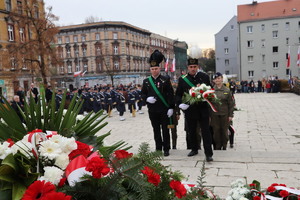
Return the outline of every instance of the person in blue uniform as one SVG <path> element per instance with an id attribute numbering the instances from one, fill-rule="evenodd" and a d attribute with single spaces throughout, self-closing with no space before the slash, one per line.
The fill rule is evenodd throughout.
<path id="1" fill-rule="evenodd" d="M 198 150 L 199 146 L 197 138 L 198 129 L 197 126 L 198 121 L 200 124 L 201 132 L 203 141 L 204 151 L 206 158 L 207 162 L 213 161 L 212 138 L 209 128 L 210 109 L 207 102 L 200 102 L 196 104 L 189 105 L 182 102 L 183 93 L 187 92 L 188 94 L 190 88 L 199 84 L 203 83 L 210 86 L 210 78 L 206 73 L 199 71 L 198 59 L 188 59 L 188 73 L 180 77 L 178 81 L 178 86 L 176 92 L 176 103 L 179 108 L 184 111 L 187 125 L 189 132 L 191 151 L 187 156 L 194 156 L 198 154 Z"/>
<path id="2" fill-rule="evenodd" d="M 161 69 L 160 64 L 165 58 L 163 54 L 160 51 L 156 50 L 151 54 L 149 61 L 150 63 L 150 70 L 151 76 L 143 80 L 142 90 L 141 91 L 142 97 L 146 102 L 148 109 L 149 117 L 153 128 L 156 150 L 160 151 L 164 150 L 164 156 L 169 156 L 170 144 L 170 135 L 168 127 L 169 121 L 173 114 L 175 105 L 174 95 L 174 91 L 169 76 L 164 76 L 160 74 Z"/>
<path id="3" fill-rule="evenodd" d="M 126 112 L 125 103 L 125 98 L 121 90 L 119 89 L 121 88 L 117 88 L 116 91 L 116 108 L 119 113 L 120 119 L 120 121 L 124 121 L 125 120 L 124 115 L 125 110 Z"/>

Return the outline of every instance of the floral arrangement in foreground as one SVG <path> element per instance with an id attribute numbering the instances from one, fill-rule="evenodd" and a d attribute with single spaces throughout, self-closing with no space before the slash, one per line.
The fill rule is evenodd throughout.
<path id="1" fill-rule="evenodd" d="M 231 189 L 228 193 L 226 200 L 248 200 L 246 199 L 253 200 L 264 200 L 268 199 L 273 200 L 299 200 L 300 198 L 300 190 L 299 190 L 295 188 L 288 187 L 284 184 L 273 183 L 273 184 L 266 189 L 262 190 L 259 182 L 255 180 L 252 183 L 248 184 L 246 183 L 246 179 L 237 179 L 237 180 L 231 183 Z"/>
<path id="2" fill-rule="evenodd" d="M 195 185 L 190 185 L 182 183 L 183 175 L 177 171 L 173 172 L 169 168 L 160 163 L 162 156 L 160 152 L 150 152 L 148 144 L 141 145 L 138 155 L 134 155 L 125 150 L 120 149 L 116 150 L 110 149 L 101 152 L 90 145 L 77 141 L 72 137 L 68 138 L 60 135 L 57 132 L 49 131 L 45 133 L 41 130 L 34 130 L 25 135 L 21 140 L 15 142 L 10 139 L 0 144 L 0 179 L 4 187 L 0 190 L 5 190 L 5 185 L 9 183 L 13 184 L 11 199 L 15 199 L 30 200 L 35 199 L 46 200 L 53 199 L 57 200 L 64 199 L 87 199 L 91 200 L 102 199 L 117 200 L 124 199 L 162 199 L 166 200 L 171 199 L 196 199 L 210 196 L 201 184 Z M 18 186 L 23 188 L 23 190 L 13 190 Z"/>
<path id="3" fill-rule="evenodd" d="M 205 84 L 199 84 L 195 87 L 190 88 L 189 93 L 184 93 L 182 100 L 183 103 L 186 103 L 191 105 L 194 104 L 205 101 L 209 103 L 209 104 L 215 113 L 216 111 L 216 110 L 212 104 L 212 102 L 220 103 L 220 101 L 215 94 L 215 93 L 214 89 L 209 86 Z"/>

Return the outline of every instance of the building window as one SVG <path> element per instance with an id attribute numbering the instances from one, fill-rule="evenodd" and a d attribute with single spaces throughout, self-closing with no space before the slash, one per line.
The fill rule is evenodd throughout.
<path id="1" fill-rule="evenodd" d="M 17 13 L 21 15 L 22 15 L 22 8 L 23 10 L 22 5 L 22 1 L 18 0 L 17 3 Z"/>
<path id="2" fill-rule="evenodd" d="M 100 46 L 96 46 L 96 56 L 100 56 L 101 54 L 101 50 Z"/>
<path id="3" fill-rule="evenodd" d="M 118 46 L 114 46 L 114 55 L 117 55 L 118 53 Z"/>
<path id="4" fill-rule="evenodd" d="M 7 11 L 11 11 L 11 0 L 7 0 L 5 1 L 6 5 L 6 9 Z"/>
<path id="5" fill-rule="evenodd" d="M 86 41 L 86 36 L 84 35 L 81 36 L 81 41 L 84 42 Z"/>
<path id="6" fill-rule="evenodd" d="M 298 29 L 300 29 L 300 21 L 298 21 Z"/>
<path id="7" fill-rule="evenodd" d="M 290 28 L 290 22 L 286 22 L 285 25 L 285 30 L 289 30 Z"/>
<path id="8" fill-rule="evenodd" d="M 230 71 L 229 70 L 225 70 L 225 74 L 228 75 L 230 74 Z"/>
<path id="9" fill-rule="evenodd" d="M 15 70 L 17 66 L 17 62 L 15 58 L 16 57 L 11 57 L 11 70 Z"/>
<path id="10" fill-rule="evenodd" d="M 95 38 L 98 42 L 100 39 L 100 33 L 96 33 Z"/>
<path id="11" fill-rule="evenodd" d="M 279 63 L 280 62 L 273 62 L 273 69 L 278 69 Z"/>
<path id="12" fill-rule="evenodd" d="M 265 54 L 262 54 L 262 63 L 265 63 Z"/>
<path id="13" fill-rule="evenodd" d="M 247 33 L 252 33 L 253 31 L 253 26 L 247 26 Z"/>
<path id="14" fill-rule="evenodd" d="M 225 66 L 228 66 L 229 64 L 229 59 L 225 59 Z"/>
<path id="15" fill-rule="evenodd" d="M 78 42 L 78 36 L 73 36 L 73 40 L 75 44 L 76 43 Z"/>
<path id="16" fill-rule="evenodd" d="M 119 63 L 120 62 L 116 61 L 114 63 L 114 68 L 115 70 L 119 70 Z"/>
<path id="17" fill-rule="evenodd" d="M 39 8 L 36 4 L 34 7 L 34 16 L 35 18 L 39 18 Z"/>
<path id="18" fill-rule="evenodd" d="M 272 28 L 277 28 L 278 27 L 278 23 L 273 23 L 272 26 Z"/>
<path id="19" fill-rule="evenodd" d="M 70 58 L 71 56 L 71 52 L 70 48 L 67 48 L 66 51 L 67 56 L 66 54 L 67 58 Z"/>
<path id="20" fill-rule="evenodd" d="M 9 41 L 14 41 L 14 29 L 13 25 L 8 25 L 8 31 Z"/>
<path id="21" fill-rule="evenodd" d="M 288 46 L 289 42 L 289 38 L 286 38 L 286 43 Z"/>
<path id="22" fill-rule="evenodd" d="M 79 63 L 77 63 L 75 68 L 75 72 L 76 70 L 77 72 L 81 70 L 80 69 Z"/>
<path id="23" fill-rule="evenodd" d="M 70 63 L 69 62 L 67 69 L 68 67 L 68 73 L 72 73 L 72 67 Z"/>
<path id="24" fill-rule="evenodd" d="M 58 69 L 60 69 L 60 73 L 63 74 L 64 72 L 64 67 L 62 66 Z"/>
<path id="25" fill-rule="evenodd" d="M 254 56 L 248 56 L 248 62 L 253 62 L 253 60 Z"/>
<path id="26" fill-rule="evenodd" d="M 67 35 L 65 38 L 65 42 L 68 43 L 70 43 L 70 39 Z"/>
<path id="27" fill-rule="evenodd" d="M 84 58 L 86 55 L 87 51 L 86 47 L 82 47 L 82 51 Z"/>
<path id="28" fill-rule="evenodd" d="M 118 39 L 118 34 L 117 33 L 113 33 L 113 38 L 114 40 Z"/>
<path id="29" fill-rule="evenodd" d="M 227 48 L 224 49 L 226 55 L 227 54 L 229 53 L 229 49 Z"/>
<path id="30" fill-rule="evenodd" d="M 265 39 L 262 39 L 261 42 L 261 47 L 264 48 L 265 46 Z"/>
<path id="31" fill-rule="evenodd" d="M 88 70 L 88 66 L 87 62 L 84 62 L 83 67 L 83 72 L 87 72 Z"/>
<path id="32" fill-rule="evenodd" d="M 273 46 L 273 48 L 272 52 L 274 53 L 278 53 L 278 46 Z"/>
<path id="33" fill-rule="evenodd" d="M 62 44 L 62 39 L 63 38 L 59 37 L 57 39 L 58 44 Z"/>
<path id="34" fill-rule="evenodd" d="M 248 71 L 248 75 L 249 77 L 253 77 L 254 75 L 254 71 L 252 70 L 250 71 Z"/>
<path id="35" fill-rule="evenodd" d="M 253 40 L 248 40 L 247 43 L 247 47 L 249 48 L 253 48 L 254 47 L 253 42 Z"/>
<path id="36" fill-rule="evenodd" d="M 274 31 L 272 32 L 273 38 L 278 38 L 278 31 Z"/>
<path id="37" fill-rule="evenodd" d="M 234 25 L 232 25 L 230 26 L 231 30 L 234 30 Z"/>
<path id="38" fill-rule="evenodd" d="M 228 41 L 228 37 L 224 37 L 224 42 L 227 42 Z"/>
<path id="39" fill-rule="evenodd" d="M 265 24 L 262 24 L 261 27 L 261 31 L 264 32 L 265 30 Z"/>
<path id="40" fill-rule="evenodd" d="M 300 43 L 300 36 L 298 39 L 298 43 Z"/>
<path id="41" fill-rule="evenodd" d="M 25 35 L 24 28 L 19 28 L 19 30 L 20 42 L 24 42 L 25 40 Z"/>

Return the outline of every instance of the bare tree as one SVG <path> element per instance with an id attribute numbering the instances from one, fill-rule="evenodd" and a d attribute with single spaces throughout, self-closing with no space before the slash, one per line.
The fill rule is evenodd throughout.
<path id="1" fill-rule="evenodd" d="M 93 23 L 101 21 L 97 16 L 90 16 L 85 18 L 85 23 Z"/>
<path id="2" fill-rule="evenodd" d="M 58 33 L 58 29 L 53 22 L 59 19 L 52 12 L 52 7 L 47 8 L 48 12 L 44 12 L 44 5 L 38 0 L 24 0 L 20 6 L 10 12 L 8 19 L 11 23 L 15 24 L 19 29 L 25 31 L 26 29 L 28 33 L 27 37 L 20 35 L 19 40 L 15 43 L 5 46 L 8 50 L 9 57 L 8 62 L 12 63 L 11 59 L 18 64 L 15 66 L 24 65 L 30 65 L 33 75 L 41 75 L 44 85 L 48 84 L 47 83 L 47 78 L 49 74 L 50 65 L 55 66 L 59 61 L 57 60 L 54 36 Z"/>

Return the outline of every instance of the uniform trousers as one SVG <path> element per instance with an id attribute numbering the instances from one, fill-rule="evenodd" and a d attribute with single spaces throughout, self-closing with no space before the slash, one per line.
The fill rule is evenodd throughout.
<path id="1" fill-rule="evenodd" d="M 170 135 L 168 127 L 169 119 L 167 116 L 167 111 L 165 112 L 152 112 L 148 111 L 150 120 L 153 128 L 154 133 L 154 137 L 156 148 L 156 150 L 160 150 L 168 151 L 170 148 Z"/>
<path id="2" fill-rule="evenodd" d="M 201 107 L 202 111 L 198 112 L 197 116 L 191 115 L 185 115 L 188 128 L 189 132 L 191 148 L 194 151 L 198 151 L 199 145 L 197 134 L 200 132 L 196 129 L 200 127 L 196 123 L 200 123 L 201 132 L 203 143 L 204 148 L 204 152 L 207 157 L 209 157 L 213 156 L 212 145 L 212 137 L 209 128 L 209 112 L 208 107 Z"/>
<path id="3" fill-rule="evenodd" d="M 229 128 L 228 116 L 226 115 L 212 115 L 211 119 L 211 123 L 213 130 L 213 137 L 215 145 L 215 149 L 217 150 L 221 150 L 221 148 L 226 149 L 229 137 L 228 136 L 228 126 Z"/>

